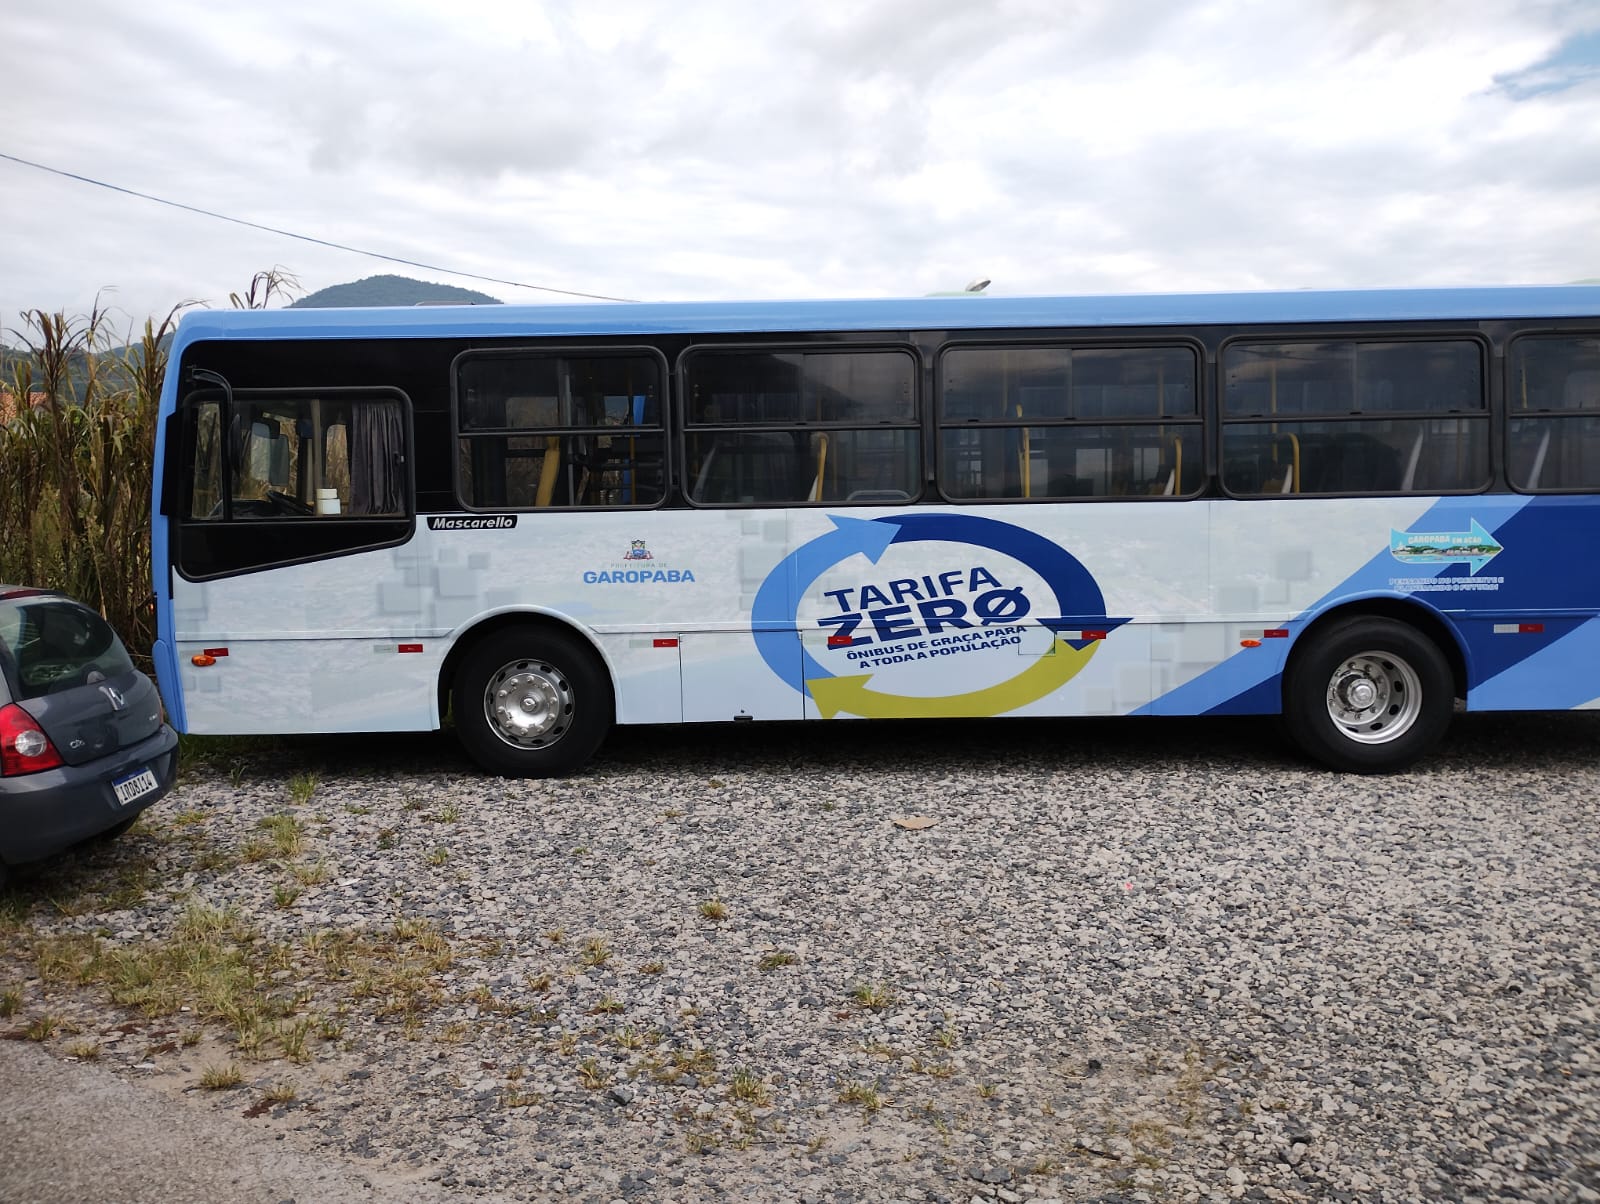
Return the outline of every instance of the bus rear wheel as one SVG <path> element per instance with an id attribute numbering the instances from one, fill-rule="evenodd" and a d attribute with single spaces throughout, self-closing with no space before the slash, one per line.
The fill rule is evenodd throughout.
<path id="1" fill-rule="evenodd" d="M 1351 618 L 1313 636 L 1310 644 L 1294 656 L 1285 682 L 1284 714 L 1290 736 L 1307 755 L 1337 770 L 1361 773 L 1390 773 L 1408 768 L 1429 751 L 1444 734 L 1453 712 L 1454 692 L 1451 670 L 1439 648 L 1414 628 L 1389 618 Z"/>
<path id="2" fill-rule="evenodd" d="M 516 627 L 491 634 L 464 656 L 454 675 L 452 705 L 459 737 L 468 754 L 488 771 L 508 777 L 545 777 L 568 773 L 584 765 L 608 733 L 614 718 L 614 702 L 608 675 L 592 650 L 572 633 Z"/>

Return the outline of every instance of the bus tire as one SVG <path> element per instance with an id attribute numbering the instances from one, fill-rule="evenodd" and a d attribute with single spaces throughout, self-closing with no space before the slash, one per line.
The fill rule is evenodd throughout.
<path id="1" fill-rule="evenodd" d="M 1333 769 L 1357 773 L 1390 773 L 1407 769 L 1436 745 L 1448 726 L 1454 709 L 1453 675 L 1437 644 L 1406 623 L 1379 617 L 1357 617 L 1340 622 L 1313 636 L 1306 648 L 1297 650 L 1285 678 L 1284 716 L 1290 736 L 1303 752 Z"/>
<path id="2" fill-rule="evenodd" d="M 614 719 L 614 698 L 608 674 L 594 651 L 576 635 L 556 629 L 508 628 L 489 635 L 464 655 L 454 674 L 452 706 L 459 738 L 470 757 L 489 772 L 508 777 L 546 777 L 569 773 L 586 763 L 610 730 Z"/>

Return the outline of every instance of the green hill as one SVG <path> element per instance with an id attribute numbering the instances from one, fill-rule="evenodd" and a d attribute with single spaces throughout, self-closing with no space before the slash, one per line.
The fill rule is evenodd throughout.
<path id="1" fill-rule="evenodd" d="M 422 304 L 501 304 L 498 299 L 475 291 L 392 275 L 380 275 L 353 282 L 330 286 L 308 295 L 292 303 L 291 308 L 313 308 L 411 306 Z"/>

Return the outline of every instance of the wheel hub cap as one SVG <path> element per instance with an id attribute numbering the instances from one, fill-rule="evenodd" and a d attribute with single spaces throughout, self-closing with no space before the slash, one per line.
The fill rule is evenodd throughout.
<path id="1" fill-rule="evenodd" d="M 1349 739 L 1368 744 L 1381 744 L 1397 739 L 1413 726 L 1421 713 L 1422 693 L 1419 675 L 1405 660 L 1391 653 L 1371 651 L 1348 658 L 1333 673 L 1326 692 L 1327 713 Z"/>
<path id="2" fill-rule="evenodd" d="M 570 725 L 573 703 L 571 685 L 559 670 L 547 662 L 517 661 L 502 667 L 490 680 L 484 696 L 485 714 L 494 733 L 509 744 L 525 748 L 545 747 L 560 738 Z"/>

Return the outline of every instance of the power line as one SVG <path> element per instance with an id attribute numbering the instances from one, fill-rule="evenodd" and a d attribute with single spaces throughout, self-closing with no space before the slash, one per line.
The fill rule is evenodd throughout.
<path id="1" fill-rule="evenodd" d="M 595 294 L 486 276 L 384 254 L 253 222 L 164 198 L 28 160 L 0 151 L 0 158 L 55 175 L 234 224 L 326 247 L 403 265 L 465 278 L 555 294 L 605 301 L 628 301 L 632 299 Z"/>

